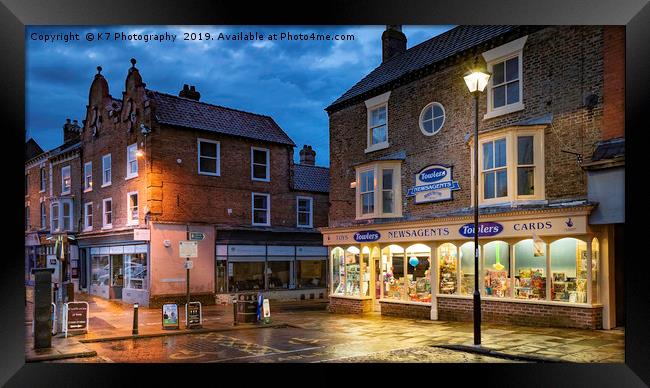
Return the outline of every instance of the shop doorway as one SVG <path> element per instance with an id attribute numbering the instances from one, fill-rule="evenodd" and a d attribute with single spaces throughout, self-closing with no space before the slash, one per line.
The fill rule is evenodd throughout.
<path id="1" fill-rule="evenodd" d="M 123 259 L 123 255 L 110 255 L 110 278 L 111 280 L 109 292 L 109 299 L 122 299 L 122 290 L 124 285 L 123 266 L 124 261 Z"/>
<path id="2" fill-rule="evenodd" d="M 373 311 L 380 312 L 380 305 L 379 301 L 383 296 L 383 291 L 381 275 L 381 262 L 379 257 L 375 257 L 373 260 L 373 286 L 372 284 L 373 292 L 372 294 L 373 298 Z"/>

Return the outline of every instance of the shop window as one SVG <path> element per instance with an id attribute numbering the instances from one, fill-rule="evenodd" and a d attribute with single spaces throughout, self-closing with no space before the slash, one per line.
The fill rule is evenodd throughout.
<path id="1" fill-rule="evenodd" d="M 109 255 L 91 255 L 91 285 L 100 286 L 109 286 L 109 276 L 110 272 L 109 261 Z"/>
<path id="2" fill-rule="evenodd" d="M 357 219 L 378 218 L 397 217 L 401 217 L 402 212 L 401 195 L 401 162 L 382 162 L 371 165 L 365 165 L 357 169 L 356 174 L 357 183 L 356 194 L 356 209 Z"/>
<path id="3" fill-rule="evenodd" d="M 84 192 L 91 191 L 93 186 L 92 167 L 92 162 L 88 162 L 84 164 Z"/>
<path id="4" fill-rule="evenodd" d="M 473 295 L 475 282 L 475 261 L 474 242 L 467 242 L 460 246 L 460 294 L 467 295 Z M 479 245 L 479 261 L 481 258 L 481 250 Z"/>
<path id="5" fill-rule="evenodd" d="M 458 254 L 456 246 L 450 243 L 446 243 L 441 245 L 438 249 L 439 275 L 439 294 L 455 294 L 457 286 L 457 276 Z"/>
<path id="6" fill-rule="evenodd" d="M 360 259 L 360 270 L 361 292 L 361 296 L 370 296 L 370 250 L 367 246 L 363 248 Z"/>
<path id="7" fill-rule="evenodd" d="M 61 195 L 70 194 L 71 190 L 71 179 L 70 166 L 64 166 L 66 167 L 62 167 L 61 171 L 62 183 L 62 188 Z"/>
<path id="8" fill-rule="evenodd" d="M 251 176 L 252 180 L 257 181 L 264 181 L 266 182 L 270 181 L 270 150 L 263 148 L 251 147 Z"/>
<path id="9" fill-rule="evenodd" d="M 321 288 L 325 286 L 326 281 L 325 277 L 326 269 L 326 260 L 297 260 L 297 284 L 298 288 L 314 288 L 318 287 Z"/>
<path id="10" fill-rule="evenodd" d="M 205 175 L 220 176 L 220 142 L 203 139 L 197 139 L 198 147 L 198 174 Z"/>
<path id="11" fill-rule="evenodd" d="M 257 226 L 270 226 L 270 194 L 252 193 L 252 225 Z"/>
<path id="12" fill-rule="evenodd" d="M 275 289 L 289 289 L 291 280 L 291 261 L 268 261 L 267 266 L 268 287 L 270 290 Z"/>
<path id="13" fill-rule="evenodd" d="M 431 264 L 430 259 L 431 255 L 428 247 L 422 244 L 417 244 L 407 248 L 407 276 L 408 285 L 407 296 L 410 301 L 423 302 L 431 303 L 431 293 L 430 272 Z"/>
<path id="14" fill-rule="evenodd" d="M 330 257 L 331 257 L 332 273 L 332 294 L 344 294 L 345 286 L 345 269 L 344 252 L 342 248 L 335 247 L 337 248 L 332 249 Z"/>
<path id="15" fill-rule="evenodd" d="M 138 176 L 138 163 L 136 154 L 137 150 L 137 143 L 127 146 L 127 164 L 126 179 L 134 178 Z"/>
<path id="16" fill-rule="evenodd" d="M 125 288 L 143 290 L 148 288 L 147 283 L 147 255 L 144 253 L 136 253 L 132 254 L 124 254 L 125 278 Z"/>
<path id="17" fill-rule="evenodd" d="M 265 289 L 264 279 L 265 261 L 260 261 L 258 262 L 229 262 L 228 265 L 229 284 L 230 292 L 261 290 Z"/>
<path id="18" fill-rule="evenodd" d="M 588 257 L 587 246 L 585 242 L 572 238 L 563 238 L 550 244 L 550 252 L 552 277 L 551 300 L 558 301 L 583 303 L 587 302 Z"/>
<path id="19" fill-rule="evenodd" d="M 110 185 L 112 181 L 111 170 L 112 170 L 111 163 L 112 165 L 111 154 L 107 154 L 102 157 L 102 187 Z"/>
<path id="20" fill-rule="evenodd" d="M 535 242 L 531 239 L 527 239 L 519 242 L 514 245 L 514 252 L 515 270 L 514 275 L 515 279 L 514 290 L 514 298 L 525 299 L 542 300 L 546 299 L 546 278 L 547 274 L 546 257 L 546 244 L 539 242 Z"/>
<path id="21" fill-rule="evenodd" d="M 385 257 L 384 286 L 384 299 L 396 299 L 398 300 L 406 298 L 405 291 L 405 258 L 404 251 L 400 246 L 392 245 L 382 250 L 382 261 Z"/>
<path id="22" fill-rule="evenodd" d="M 501 241 L 494 241 L 483 245 L 483 282 L 486 296 L 503 297 L 509 297 L 512 286 L 512 279 L 510 275 L 510 256 L 509 252 L 510 248 L 509 244 Z"/>
<path id="23" fill-rule="evenodd" d="M 596 237 L 592 241 L 592 286 L 591 303 L 599 303 L 600 300 L 599 295 L 599 284 L 598 280 L 599 278 L 600 248 L 599 241 Z"/>
<path id="24" fill-rule="evenodd" d="M 360 296 L 360 252 L 358 248 L 354 247 L 350 247 L 344 251 L 345 263 L 345 295 L 356 296 Z"/>

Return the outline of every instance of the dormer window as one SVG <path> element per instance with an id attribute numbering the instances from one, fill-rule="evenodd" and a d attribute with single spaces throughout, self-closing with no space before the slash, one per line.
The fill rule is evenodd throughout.
<path id="1" fill-rule="evenodd" d="M 365 102 L 367 109 L 367 144 L 368 146 L 365 151 L 366 153 L 383 149 L 389 147 L 388 136 L 388 100 L 391 92 L 387 92 L 383 94 L 370 99 Z"/>

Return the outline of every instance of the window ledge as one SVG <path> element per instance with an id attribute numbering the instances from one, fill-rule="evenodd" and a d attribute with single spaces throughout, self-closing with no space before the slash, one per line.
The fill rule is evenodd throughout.
<path id="1" fill-rule="evenodd" d="M 393 299 L 395 300 L 387 299 L 378 299 L 379 303 L 388 303 L 399 304 L 416 305 L 427 306 L 431 306 L 431 302 L 422 302 L 406 300 L 401 300 Z"/>
<path id="2" fill-rule="evenodd" d="M 384 149 L 388 148 L 391 145 L 387 142 L 382 142 L 384 143 L 379 143 L 372 145 L 368 147 L 363 151 L 366 153 L 368 153 Z"/>
<path id="3" fill-rule="evenodd" d="M 85 188 L 83 192 L 85 193 L 90 192 L 92 192 L 92 188 L 87 188 L 86 190 Z"/>
<path id="4" fill-rule="evenodd" d="M 252 226 L 261 226 L 266 227 L 271 226 L 270 223 L 262 224 L 260 224 L 252 223 Z"/>
<path id="5" fill-rule="evenodd" d="M 561 306 L 581 308 L 599 308 L 604 306 L 599 303 L 577 303 L 556 301 L 528 299 L 506 298 L 493 297 L 481 295 L 481 300 L 494 301 L 499 301 L 507 303 L 539 304 L 553 306 Z M 437 294 L 436 297 L 441 298 L 472 299 L 472 295 L 444 294 Z"/>
<path id="6" fill-rule="evenodd" d="M 93 231 L 93 228 L 91 227 L 87 228 L 85 228 L 81 231 L 85 232 L 89 232 Z"/>
<path id="7" fill-rule="evenodd" d="M 252 177 L 251 180 L 253 181 L 266 182 L 270 182 L 270 178 L 268 179 L 256 178 Z"/>
<path id="8" fill-rule="evenodd" d="M 310 229 L 314 227 L 311 225 L 297 225 L 298 228 Z"/>
<path id="9" fill-rule="evenodd" d="M 525 105 L 519 101 L 518 103 L 507 105 L 498 109 L 494 109 L 490 111 L 484 115 L 483 120 L 485 120 L 515 112 L 525 109 Z"/>
<path id="10" fill-rule="evenodd" d="M 111 186 L 112 182 L 107 182 L 109 183 L 102 184 L 101 187 L 102 188 L 106 187 Z"/>
<path id="11" fill-rule="evenodd" d="M 129 175 L 131 176 L 127 175 L 125 178 L 125 180 L 129 180 L 135 178 L 139 177 L 138 176 L 138 174 L 134 174 L 136 175 Z"/>
<path id="12" fill-rule="evenodd" d="M 101 228 L 101 230 L 108 230 L 112 229 L 112 224 L 110 225 L 106 225 Z"/>
<path id="13" fill-rule="evenodd" d="M 329 296 L 332 298 L 350 299 L 357 300 L 370 300 L 373 298 L 369 296 L 358 296 L 339 294 L 330 294 Z"/>
<path id="14" fill-rule="evenodd" d="M 220 176 L 220 173 L 216 173 L 206 172 L 199 171 L 198 173 L 199 175 L 214 176 Z"/>

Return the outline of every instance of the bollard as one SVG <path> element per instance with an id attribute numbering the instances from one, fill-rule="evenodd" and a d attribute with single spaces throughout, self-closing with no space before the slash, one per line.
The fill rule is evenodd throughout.
<path id="1" fill-rule="evenodd" d="M 138 335 L 138 313 L 139 305 L 138 303 L 134 303 L 133 307 L 134 309 L 133 321 L 133 325 L 132 334 L 134 335 Z"/>
<path id="2" fill-rule="evenodd" d="M 233 325 L 237 326 L 237 301 L 235 298 L 233 301 Z"/>

